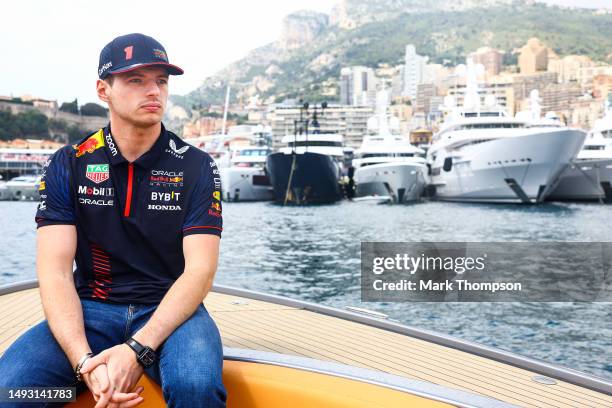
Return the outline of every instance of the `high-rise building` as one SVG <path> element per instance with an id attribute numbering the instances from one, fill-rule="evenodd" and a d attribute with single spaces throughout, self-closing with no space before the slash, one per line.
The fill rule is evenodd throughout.
<path id="1" fill-rule="evenodd" d="M 580 86 L 574 83 L 567 83 L 563 84 L 549 84 L 540 90 L 541 105 L 543 111 L 553 111 L 555 112 L 570 111 L 572 103 L 582 96 Z"/>
<path id="2" fill-rule="evenodd" d="M 539 39 L 534 37 L 529 39 L 525 46 L 521 48 L 518 60 L 521 75 L 522 74 L 534 74 L 538 72 L 547 70 L 549 50 L 545 45 L 541 43 Z"/>
<path id="3" fill-rule="evenodd" d="M 570 105 L 567 113 L 561 112 L 567 119 L 568 123 L 573 126 L 577 126 L 587 130 L 590 130 L 598 119 L 603 115 L 603 103 L 599 100 L 587 97 L 582 97 L 573 101 Z"/>
<path id="4" fill-rule="evenodd" d="M 474 64 L 482 64 L 485 68 L 486 73 L 491 76 L 497 75 L 501 72 L 503 60 L 503 53 L 499 50 L 488 47 L 481 47 L 474 52 L 469 55 L 473 60 Z"/>
<path id="5" fill-rule="evenodd" d="M 581 85 L 581 89 L 585 92 L 592 89 L 593 83 L 594 78 L 600 75 L 612 75 L 612 65 L 596 65 L 598 66 L 584 67 L 580 68 L 578 74 L 577 82 Z"/>
<path id="6" fill-rule="evenodd" d="M 373 107 L 369 106 L 358 106 L 336 105 L 331 104 L 323 113 L 318 115 L 318 121 L 320 125 L 320 130 L 324 132 L 335 132 L 343 135 L 345 146 L 356 148 L 360 146 L 364 136 L 367 132 L 367 121 L 374 113 Z M 277 105 L 271 107 L 267 117 L 272 128 L 273 136 L 273 145 L 275 148 L 280 146 L 280 142 L 283 137 L 294 133 L 294 121 L 299 120 L 300 116 L 300 111 L 299 106 L 293 105 Z"/>
<path id="7" fill-rule="evenodd" d="M 558 82 L 558 74 L 553 72 L 541 72 L 536 74 L 526 75 L 521 74 L 514 76 L 513 81 L 514 95 L 516 102 L 529 97 L 531 91 L 535 89 L 539 90 L 541 94 L 544 87 Z"/>
<path id="8" fill-rule="evenodd" d="M 417 88 L 417 95 L 415 107 L 415 112 L 423 112 L 427 114 L 429 113 L 430 106 L 430 102 L 432 98 L 438 95 L 436 86 L 433 84 L 419 84 Z"/>
<path id="9" fill-rule="evenodd" d="M 403 96 L 407 96 L 413 99 L 417 98 L 417 88 L 419 84 L 423 83 L 425 68 L 428 58 L 417 54 L 414 45 L 410 44 L 406 46 L 404 77 L 404 83 Z"/>
<path id="10" fill-rule="evenodd" d="M 401 97 L 403 93 L 404 73 L 405 69 L 404 65 L 397 66 L 397 74 L 392 77 L 391 84 L 391 90 L 390 96 L 392 99 L 397 97 Z"/>
<path id="11" fill-rule="evenodd" d="M 346 67 L 341 69 L 340 86 L 340 103 L 344 105 L 361 106 L 373 106 L 375 102 L 378 82 L 373 69 L 361 66 L 355 66 L 351 67 Z"/>
<path id="12" fill-rule="evenodd" d="M 513 83 L 510 78 L 500 78 L 499 80 L 486 83 L 479 85 L 478 92 L 479 93 L 481 106 L 485 104 L 487 98 L 493 96 L 497 105 L 504 107 L 509 115 L 514 115 L 515 111 L 514 100 L 515 99 L 513 87 Z M 454 97 L 458 106 L 463 106 L 466 89 L 465 84 L 459 84 L 448 89 L 448 94 Z"/>
<path id="13" fill-rule="evenodd" d="M 558 80 L 560 83 L 577 82 L 580 75 L 580 70 L 583 68 L 591 67 L 595 65 L 593 61 L 587 56 L 573 55 L 558 59 L 550 59 L 548 62 L 548 71 L 558 73 Z"/>

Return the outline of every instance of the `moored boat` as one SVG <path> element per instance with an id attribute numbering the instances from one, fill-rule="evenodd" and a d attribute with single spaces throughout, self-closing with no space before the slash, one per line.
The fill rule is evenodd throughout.
<path id="1" fill-rule="evenodd" d="M 598 120 L 588 135 L 581 150 L 568 168 L 563 172 L 557 185 L 550 195 L 548 200 L 569 201 L 598 201 L 612 202 L 612 109 L 606 100 L 605 116 Z"/>
<path id="2" fill-rule="evenodd" d="M 10 200 L 39 200 L 40 176 L 32 175 L 23 175 L 10 179 L 5 186 Z"/>
<path id="3" fill-rule="evenodd" d="M 468 59 L 468 77 L 464 107 L 456 107 L 451 97 L 447 97 L 446 106 L 450 113 L 440 130 L 435 136 L 427 153 L 428 161 L 431 167 L 431 183 L 435 188 L 435 197 L 440 200 L 468 202 L 535 204 L 543 202 L 553 190 L 561 174 L 576 156 L 586 136 L 584 131 L 569 128 L 555 121 L 543 121 L 538 114 L 531 117 L 509 117 L 503 108 L 492 98 L 487 98 L 483 107 L 480 101 L 473 64 Z"/>
<path id="4" fill-rule="evenodd" d="M 388 98 L 387 92 L 383 90 L 377 94 L 377 115 L 370 118 L 368 122 L 369 134 L 365 135 L 361 146 L 355 153 L 356 158 L 352 161 L 352 165 L 355 170 L 354 176 L 356 188 L 354 200 L 359 201 L 370 201 L 400 203 L 414 202 L 420 199 L 427 182 L 427 165 L 424 157 L 425 151 L 410 144 L 408 139 L 399 135 L 399 122 L 396 118 L 387 116 Z"/>
<path id="5" fill-rule="evenodd" d="M 558 407 L 585 406 L 600 407 L 612 405 L 612 385 L 610 381 L 563 367 L 437 333 L 397 324 L 380 314 L 361 309 L 342 310 L 272 295 L 215 285 L 205 302 L 207 309 L 219 327 L 224 345 L 224 382 L 228 390 L 228 407 L 285 407 L 289 400 L 294 407 L 492 407 Z M 44 318 L 35 281 L 0 287 L 0 354 L 24 331 Z M 160 387 L 144 375 L 139 383 L 145 386 L 143 407 L 165 406 Z M 84 392 L 73 406 L 91 406 L 91 395 Z"/>
<path id="6" fill-rule="evenodd" d="M 233 151 L 229 166 L 220 168 L 221 183 L 222 189 L 222 199 L 225 201 L 270 201 L 274 199 L 274 194 L 272 186 L 265 170 L 266 157 L 271 153 L 271 148 L 263 146 L 244 146 Z"/>
<path id="7" fill-rule="evenodd" d="M 276 152 L 268 155 L 266 162 L 266 170 L 273 187 L 276 202 L 283 204 L 318 204 L 333 203 L 341 199 L 343 195 L 340 183 L 340 179 L 342 175 L 342 161 L 344 156 L 342 135 L 320 131 L 315 107 L 315 112 L 312 119 L 307 118 L 294 135 L 287 135 L 282 138 L 281 142 L 283 146 Z"/>

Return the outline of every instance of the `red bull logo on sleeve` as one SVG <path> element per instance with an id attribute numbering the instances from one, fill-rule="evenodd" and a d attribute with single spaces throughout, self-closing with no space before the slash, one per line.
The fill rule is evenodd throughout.
<path id="1" fill-rule="evenodd" d="M 212 197 L 213 195 L 213 198 L 219 201 L 220 201 L 220 192 L 218 191 L 214 191 Z"/>
<path id="2" fill-rule="evenodd" d="M 98 132 L 91 136 L 79 145 L 73 145 L 73 147 L 76 151 L 76 157 L 80 157 L 86 153 L 93 153 L 95 150 L 104 146 L 103 133 L 101 128 Z"/>
<path id="3" fill-rule="evenodd" d="M 218 212 L 221 212 L 221 207 L 219 203 L 212 203 L 211 206 L 211 208 Z"/>

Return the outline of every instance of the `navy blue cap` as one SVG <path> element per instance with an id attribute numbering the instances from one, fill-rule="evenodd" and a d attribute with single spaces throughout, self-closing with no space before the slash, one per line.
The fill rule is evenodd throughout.
<path id="1" fill-rule="evenodd" d="M 170 75 L 182 75 L 184 71 L 179 67 L 169 63 L 165 49 L 160 43 L 151 37 L 138 33 L 134 33 L 118 37 L 106 45 L 102 50 L 100 54 L 98 73 L 100 79 L 105 79 L 108 75 L 126 72 L 142 67 L 149 66 L 164 66 Z"/>

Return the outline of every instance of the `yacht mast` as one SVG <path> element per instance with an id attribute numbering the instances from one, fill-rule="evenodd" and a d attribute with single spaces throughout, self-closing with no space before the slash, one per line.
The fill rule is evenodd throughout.
<path id="1" fill-rule="evenodd" d="M 226 127 L 228 110 L 230 93 L 230 88 L 229 84 L 228 84 L 226 92 L 225 103 L 223 118 L 222 127 L 222 135 L 226 135 Z"/>

